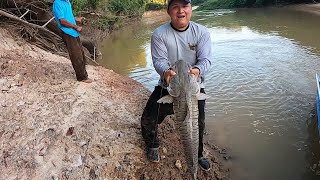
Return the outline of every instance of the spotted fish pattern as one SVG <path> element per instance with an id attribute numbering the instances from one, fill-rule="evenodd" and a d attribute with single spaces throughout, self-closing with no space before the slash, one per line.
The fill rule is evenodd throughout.
<path id="1" fill-rule="evenodd" d="M 208 97 L 204 94 L 200 93 L 200 88 L 199 84 L 196 80 L 194 75 L 189 73 L 189 72 L 192 67 L 186 62 L 182 60 L 179 60 L 170 68 L 177 73 L 172 77 L 170 82 L 167 88 L 169 95 L 165 96 L 158 100 L 158 103 L 173 103 L 173 107 L 175 118 L 175 123 L 178 129 L 182 143 L 184 148 L 185 158 L 186 158 L 188 171 L 191 175 L 193 180 L 197 178 L 198 156 L 199 137 L 198 120 L 198 100 L 202 100 Z"/>

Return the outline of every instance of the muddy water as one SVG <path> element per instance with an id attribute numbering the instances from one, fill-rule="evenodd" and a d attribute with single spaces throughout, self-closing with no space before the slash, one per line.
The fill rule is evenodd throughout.
<path id="1" fill-rule="evenodd" d="M 207 101 L 206 112 L 206 118 L 208 138 L 221 148 L 225 148 L 231 157 L 226 163 L 231 169 L 232 180 L 315 180 L 320 178 L 316 171 L 320 174 L 320 151 L 315 122 L 315 92 L 316 88 L 315 73 L 320 72 L 320 31 L 319 16 L 287 9 L 269 8 L 271 9 L 258 9 L 194 12 L 193 20 L 207 26 L 211 34 L 214 54 L 211 68 L 206 75 L 206 91 L 212 97 Z M 127 75 L 138 81 L 151 90 L 157 82 L 159 77 L 152 67 L 150 51 L 150 36 L 152 32 L 158 25 L 136 24 L 114 34 L 104 41 L 102 49 L 103 58 L 99 63 L 119 73 Z"/>

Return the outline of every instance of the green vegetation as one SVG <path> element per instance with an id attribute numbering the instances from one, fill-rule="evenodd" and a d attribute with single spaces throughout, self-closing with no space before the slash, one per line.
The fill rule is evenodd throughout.
<path id="1" fill-rule="evenodd" d="M 152 3 L 147 3 L 146 6 L 146 11 L 151 10 L 158 10 L 163 9 L 167 7 L 166 4 Z"/>
<path id="2" fill-rule="evenodd" d="M 112 26 L 116 26 L 121 23 L 127 18 L 137 17 L 141 17 L 144 12 L 148 10 L 157 10 L 161 9 L 166 8 L 167 0 L 71 0 L 72 5 L 76 16 L 81 16 L 85 12 L 95 12 L 103 15 L 99 19 L 97 24 L 99 28 L 108 28 L 108 29 Z"/>
<path id="3" fill-rule="evenodd" d="M 272 4 L 274 0 L 209 0 L 205 1 L 201 4 L 199 9 L 201 10 L 208 9 L 217 9 L 232 8 L 236 8 L 253 7 L 257 7 L 264 6 Z"/>
<path id="4" fill-rule="evenodd" d="M 146 0 L 146 11 L 153 10 L 158 10 L 163 9 L 167 7 L 167 0 Z"/>
<path id="5" fill-rule="evenodd" d="M 124 18 L 118 16 L 114 16 L 106 15 L 101 17 L 100 17 L 97 22 L 97 27 L 100 29 L 107 30 L 111 30 L 119 28 L 123 23 L 124 19 Z"/>
<path id="6" fill-rule="evenodd" d="M 85 10 L 89 8 L 88 7 L 93 9 L 97 9 L 97 8 L 99 5 L 101 0 L 71 0 L 72 5 L 74 10 L 76 14 L 80 14 L 81 12 L 81 10 Z"/>
<path id="7" fill-rule="evenodd" d="M 145 9 L 146 0 L 71 0 L 72 5 L 76 15 L 80 15 L 82 11 L 86 11 L 90 8 L 94 10 L 100 9 L 98 10 L 102 11 L 106 11 L 103 13 L 111 13 L 117 16 L 131 16 L 129 17 L 136 16 L 141 16 L 143 13 Z"/>
<path id="8" fill-rule="evenodd" d="M 144 13 L 145 9 L 145 0 L 109 0 L 107 6 L 109 11 L 118 16 L 130 16 L 128 17 L 136 16 L 140 16 Z"/>
<path id="9" fill-rule="evenodd" d="M 320 0 L 192 0 L 193 4 L 198 5 L 200 5 L 199 10 L 219 9 L 235 8 L 260 7 L 272 5 L 283 5 L 287 4 L 304 3 L 313 3 Z"/>
<path id="10" fill-rule="evenodd" d="M 99 28 L 103 30 L 109 30 L 120 27 L 124 22 L 130 18 L 141 17 L 145 10 L 147 0 L 71 0 L 74 12 L 76 16 L 82 16 L 89 13 L 94 12 L 94 14 L 99 14 L 97 17 L 95 25 Z"/>
<path id="11" fill-rule="evenodd" d="M 71 0 L 72 5 L 75 12 L 75 15 L 78 16 L 82 14 L 82 12 L 88 11 L 91 9 L 95 10 L 95 11 L 99 10 L 104 12 L 105 13 L 112 14 L 116 16 L 123 16 L 134 17 L 141 16 L 145 11 L 152 10 L 157 10 L 161 9 L 166 8 L 167 0 Z"/>
<path id="12" fill-rule="evenodd" d="M 91 8 L 95 9 L 99 6 L 100 0 L 88 0 L 89 6 L 91 6 Z"/>

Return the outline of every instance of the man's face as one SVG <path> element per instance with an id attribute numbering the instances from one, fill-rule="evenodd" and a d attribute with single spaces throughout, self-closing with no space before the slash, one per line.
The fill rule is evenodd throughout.
<path id="1" fill-rule="evenodd" d="M 171 17 L 171 23 L 176 29 L 181 30 L 185 30 L 185 29 L 188 25 L 189 24 L 192 13 L 191 3 L 186 4 L 184 1 L 185 0 L 174 0 L 170 5 L 167 11 L 168 15 Z"/>

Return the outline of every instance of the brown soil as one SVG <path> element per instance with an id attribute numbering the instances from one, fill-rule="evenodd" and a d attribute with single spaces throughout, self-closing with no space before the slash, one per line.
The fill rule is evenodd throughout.
<path id="1" fill-rule="evenodd" d="M 148 162 L 145 155 L 145 146 L 140 133 L 140 116 L 150 92 L 140 84 L 126 76 L 122 76 L 102 67 L 88 65 L 87 69 L 89 76 L 94 82 L 90 84 L 75 81 L 75 75 L 70 62 L 67 58 L 52 54 L 27 43 L 9 30 L 0 29 L 0 165 L 0 179 L 185 179 L 186 171 L 182 147 L 175 129 L 173 120 L 169 117 L 159 128 L 159 135 L 161 142 L 161 162 L 156 164 Z M 212 170 L 206 173 L 200 170 L 198 175 L 199 179 L 228 179 L 228 170 L 223 168 L 217 148 L 206 145 L 206 153 L 212 164 Z M 178 160 L 182 160 L 182 168 L 177 168 L 174 163 Z"/>

